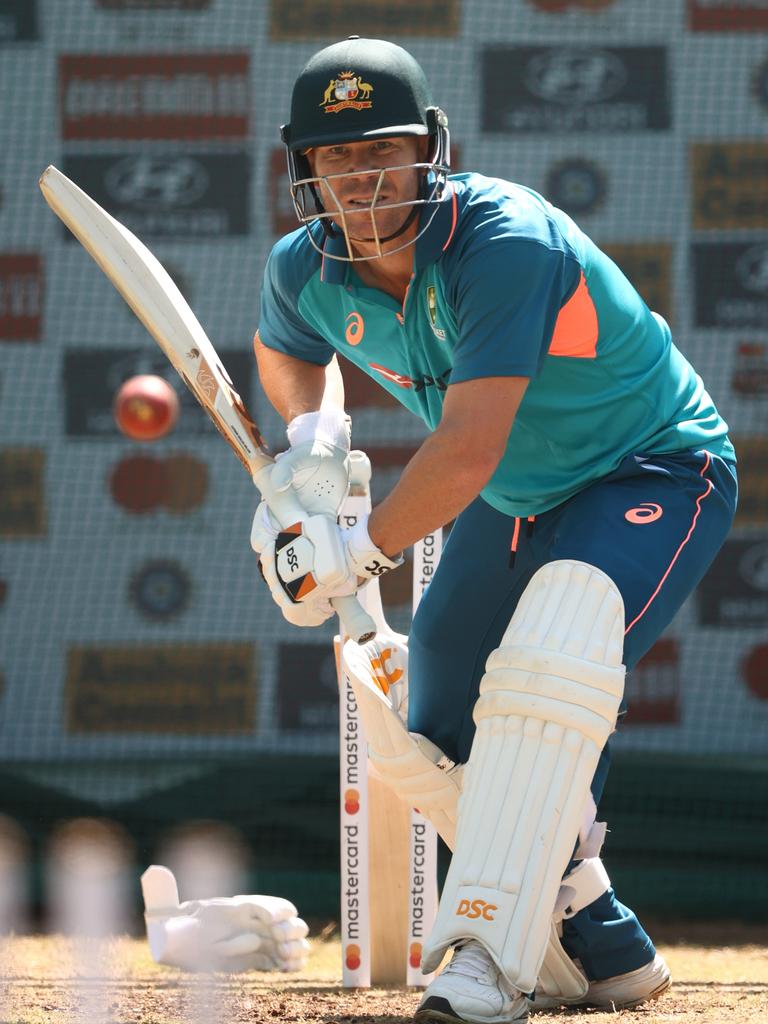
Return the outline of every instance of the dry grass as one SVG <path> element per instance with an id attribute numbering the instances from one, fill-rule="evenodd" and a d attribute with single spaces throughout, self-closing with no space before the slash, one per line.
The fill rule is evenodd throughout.
<path id="1" fill-rule="evenodd" d="M 0 981 L 0 1024 L 71 1024 L 80 1020 L 95 1024 L 108 1020 L 117 1024 L 225 1024 L 233 1022 L 311 1024 L 406 1024 L 417 1004 L 419 995 L 405 990 L 344 991 L 340 989 L 339 946 L 335 940 L 317 941 L 307 970 L 302 977 L 258 973 L 236 976 L 191 977 L 152 963 L 145 941 L 127 938 L 112 941 L 106 949 L 79 948 L 59 937 L 12 938 L 5 945 Z M 768 950 L 765 929 L 721 925 L 677 928 L 669 925 L 652 929 L 676 979 L 672 990 L 655 1004 L 634 1011 L 536 1014 L 532 1024 L 548 1024 L 558 1019 L 570 1024 L 585 1016 L 590 1024 L 762 1024 L 768 1021 Z"/>

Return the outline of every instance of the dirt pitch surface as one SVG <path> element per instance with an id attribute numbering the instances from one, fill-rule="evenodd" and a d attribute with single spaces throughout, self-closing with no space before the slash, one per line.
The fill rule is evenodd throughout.
<path id="1" fill-rule="evenodd" d="M 58 937 L 30 937 L 4 940 L 0 973 L 0 1024 L 200 1024 L 276 1024 L 408 1024 L 420 995 L 408 990 L 344 991 L 340 986 L 340 945 L 333 939 L 315 939 L 311 960 L 301 977 L 253 972 L 245 975 L 190 976 L 152 963 L 145 941 L 131 938 L 113 940 L 107 948 L 83 947 Z M 532 1017 L 532 1024 L 548 1024 L 559 1019 L 568 1024 L 660 1024 L 762 1024 L 768 1023 L 768 935 L 764 927 L 736 925 L 666 925 L 649 928 L 673 972 L 674 987 L 657 1002 L 639 1009 L 617 1013 L 596 1011 L 542 1012 Z"/>

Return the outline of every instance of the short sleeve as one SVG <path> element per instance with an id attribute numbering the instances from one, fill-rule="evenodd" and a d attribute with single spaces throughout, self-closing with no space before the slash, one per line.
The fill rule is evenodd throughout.
<path id="1" fill-rule="evenodd" d="M 452 383 L 489 376 L 521 376 L 533 378 L 538 374 L 549 347 L 561 308 L 576 288 L 581 274 L 578 261 L 558 248 L 549 246 L 540 241 L 501 236 L 476 246 L 473 251 L 464 253 L 455 270 L 455 281 L 452 291 L 459 338 L 453 357 Z"/>
<path id="2" fill-rule="evenodd" d="M 325 366 L 329 363 L 335 351 L 301 316 L 299 310 L 301 292 L 309 275 L 301 273 L 303 261 L 284 244 L 289 236 L 274 247 L 268 259 L 264 272 L 261 295 L 259 327 L 259 337 L 265 346 L 314 364 Z"/>

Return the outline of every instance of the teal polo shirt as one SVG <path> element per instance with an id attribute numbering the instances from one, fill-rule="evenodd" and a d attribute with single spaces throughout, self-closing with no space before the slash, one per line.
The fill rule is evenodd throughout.
<path id="1" fill-rule="evenodd" d="M 496 509 L 511 516 L 537 516 L 614 470 L 627 454 L 704 449 L 728 459 L 734 458 L 726 427 L 697 374 L 673 343 L 667 323 L 648 308 L 617 266 L 564 214 L 526 186 L 474 174 L 452 175 L 432 224 L 415 244 L 413 275 L 404 302 L 363 284 L 350 263 L 326 258 L 326 253 L 344 253 L 343 239 L 324 239 L 319 224 L 310 227 L 325 255 L 316 252 L 303 227 L 279 240 L 269 256 L 263 279 L 259 333 L 265 346 L 318 365 L 326 365 L 336 351 L 354 363 L 433 429 L 438 425 L 447 388 L 459 382 L 486 377 L 519 376 L 531 378 L 498 468 L 481 495 Z"/>

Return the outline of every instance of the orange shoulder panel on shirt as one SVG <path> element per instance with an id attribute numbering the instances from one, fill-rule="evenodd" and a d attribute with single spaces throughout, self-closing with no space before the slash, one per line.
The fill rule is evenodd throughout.
<path id="1" fill-rule="evenodd" d="M 598 335 L 598 322 L 596 309 L 589 293 L 585 277 L 582 270 L 577 288 L 571 297 L 561 309 L 557 319 L 548 355 L 578 358 L 595 358 Z"/>

